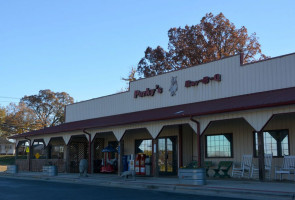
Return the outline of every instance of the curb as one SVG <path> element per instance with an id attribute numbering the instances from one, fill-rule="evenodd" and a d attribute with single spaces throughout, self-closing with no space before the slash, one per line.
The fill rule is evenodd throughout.
<path id="1" fill-rule="evenodd" d="M 131 181 L 114 181 L 105 179 L 97 181 L 97 179 L 81 177 L 73 178 L 62 177 L 54 176 L 56 177 L 42 176 L 23 176 L 19 174 L 15 175 L 4 173 L 0 173 L 0 177 L 14 179 L 31 180 L 35 180 L 53 182 L 67 183 L 78 184 L 91 185 L 107 187 L 126 188 L 130 189 L 151 190 L 176 193 L 187 194 L 200 195 L 215 196 L 236 198 L 251 199 L 258 200 L 263 199 L 276 200 L 274 199 L 287 200 L 295 200 L 295 193 L 290 192 L 272 191 L 256 190 L 236 188 L 217 187 L 203 186 L 197 186 L 177 184 L 144 183 L 144 182 L 129 180 Z"/>

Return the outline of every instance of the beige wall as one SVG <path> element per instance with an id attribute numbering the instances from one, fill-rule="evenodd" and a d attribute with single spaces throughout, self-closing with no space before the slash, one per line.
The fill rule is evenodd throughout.
<path id="1" fill-rule="evenodd" d="M 135 152 L 135 140 L 140 139 L 152 139 L 151 135 L 149 133 L 146 129 L 138 129 L 134 130 L 126 131 L 122 139 L 124 140 L 124 155 L 128 155 L 133 154 L 134 156 Z"/>
<path id="2" fill-rule="evenodd" d="M 182 127 L 183 134 L 182 135 L 182 150 L 183 166 L 187 165 L 188 164 L 193 160 L 197 160 L 197 138 L 195 133 L 192 129 L 189 124 L 183 124 Z M 180 146 L 179 137 L 179 125 L 176 125 L 172 126 L 165 126 L 162 130 L 158 137 L 158 138 L 172 136 L 177 136 L 177 148 L 176 150 L 178 154 L 178 166 L 180 166 L 180 155 L 181 157 L 179 150 Z"/>
<path id="3" fill-rule="evenodd" d="M 206 130 L 202 136 L 202 141 L 204 145 L 205 145 L 205 136 L 207 135 L 211 135 L 227 133 L 232 133 L 233 135 L 233 158 L 206 158 L 204 159 L 209 161 L 210 160 L 217 164 L 219 161 L 223 160 L 227 160 L 231 161 L 240 162 L 243 154 L 253 154 L 253 133 L 254 129 L 243 119 L 233 119 L 229 120 L 225 120 L 212 122 Z M 205 151 L 203 155 L 205 157 Z M 205 146 L 204 147 L 205 150 Z"/>
<path id="4" fill-rule="evenodd" d="M 192 160 L 196 160 L 197 158 L 197 153 L 195 153 L 193 149 L 197 150 L 197 138 L 191 127 L 187 124 L 181 126 L 183 126 L 183 147 L 182 145 L 183 151 L 183 165 L 185 165 L 189 164 Z M 149 133 L 146 129 L 135 129 L 137 130 L 128 131 L 124 134 L 123 138 L 124 142 L 124 153 L 125 155 L 134 154 L 135 146 L 135 140 L 140 139 L 152 139 L 151 135 Z M 172 136 L 176 136 L 177 138 L 177 148 L 176 150 L 178 154 L 178 162 L 180 161 L 179 156 L 180 158 L 179 151 L 179 128 L 178 124 L 173 126 L 165 126 L 162 130 L 158 136 L 158 138 Z"/>
<path id="5" fill-rule="evenodd" d="M 112 132 L 108 132 L 104 133 L 97 133 L 95 136 L 95 138 L 104 138 L 104 146 L 105 148 L 108 144 L 108 142 L 113 141 L 117 141 L 116 137 L 115 136 Z"/>
<path id="6" fill-rule="evenodd" d="M 295 155 L 295 114 L 281 114 L 283 115 L 278 115 L 273 117 L 268 124 L 264 129 L 265 130 L 273 130 L 288 129 L 289 131 L 289 151 L 290 155 Z M 272 177 L 274 177 L 274 176 L 275 167 L 281 167 L 283 158 L 273 158 L 272 165 L 273 165 L 272 170 Z M 258 161 L 256 157 L 255 162 L 257 166 Z"/>
<path id="7" fill-rule="evenodd" d="M 268 124 L 264 129 L 265 130 L 269 130 L 284 129 L 288 129 L 289 131 L 289 144 L 290 150 L 289 148 L 290 155 L 295 155 L 295 114 L 282 114 L 273 117 Z"/>
<path id="8" fill-rule="evenodd" d="M 114 115 L 171 106 L 222 98 L 264 91 L 293 87 L 295 86 L 295 80 L 293 76 L 295 73 L 294 62 L 295 64 L 295 53 L 281 57 L 267 60 L 242 66 L 240 64 L 240 57 L 239 55 L 200 65 L 144 79 L 141 79 L 130 83 L 130 91 L 107 96 L 69 105 L 66 108 L 66 122 L 70 122 L 75 121 Z M 212 81 L 207 84 L 199 84 L 198 86 L 186 88 L 185 83 L 186 80 L 196 81 L 201 79 L 206 76 L 211 77 L 218 73 L 222 75 L 222 82 Z M 152 96 L 133 98 L 135 90 L 145 91 L 147 88 L 154 89 L 157 84 L 163 88 L 163 93 L 156 93 Z M 171 77 L 177 77 L 178 89 L 175 96 L 171 96 L 169 89 L 171 85 Z"/>
<path id="9" fill-rule="evenodd" d="M 216 167 L 218 165 L 219 161 L 232 161 L 235 163 L 240 163 L 243 154 L 253 154 L 253 133 L 254 129 L 243 119 L 232 119 L 230 120 L 224 120 L 212 122 L 206 130 L 202 136 L 202 155 L 205 159 L 205 161 L 212 161 L 214 166 Z M 206 158 L 205 155 L 205 139 L 206 135 L 210 135 L 221 134 L 223 133 L 232 133 L 233 135 L 233 158 Z M 209 176 L 213 176 L 214 173 L 213 170 L 209 170 Z"/>
<path id="10" fill-rule="evenodd" d="M 183 156 L 183 166 L 185 166 L 189 164 L 193 160 L 197 160 L 197 157 L 194 157 L 193 154 L 193 150 L 195 146 L 196 148 L 197 141 L 195 135 L 196 135 L 193 131 L 191 127 L 188 125 L 183 125 L 183 133 L 182 138 L 183 138 L 182 142 Z"/>
<path id="11" fill-rule="evenodd" d="M 203 155 L 206 161 L 212 161 L 216 166 L 220 160 L 225 161 L 227 160 L 232 161 L 235 163 L 240 163 L 243 154 L 249 154 L 253 155 L 253 133 L 254 129 L 243 119 L 233 119 L 229 120 L 225 120 L 213 122 L 210 125 L 206 130 L 202 136 L 202 140 L 203 144 L 202 147 Z M 208 135 L 220 134 L 221 133 L 233 133 L 233 158 L 205 158 L 205 136 Z M 289 129 L 289 148 L 290 155 L 295 155 L 295 114 L 282 114 L 273 117 L 264 129 L 264 130 Z M 275 166 L 282 166 L 282 158 L 273 158 L 272 165 L 272 178 L 274 178 L 274 172 Z M 258 158 L 254 158 L 253 162 L 256 167 L 258 167 Z M 213 175 L 211 170 L 210 174 Z"/>

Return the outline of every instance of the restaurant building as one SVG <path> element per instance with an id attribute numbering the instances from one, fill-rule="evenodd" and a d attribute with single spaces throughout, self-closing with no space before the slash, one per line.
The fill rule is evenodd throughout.
<path id="1" fill-rule="evenodd" d="M 112 158 L 118 158 L 118 173 L 124 170 L 123 158 L 127 155 L 135 155 L 142 152 L 150 157 L 150 176 L 176 175 L 179 168 L 186 165 L 195 160 L 199 162 L 210 161 L 217 165 L 219 161 L 227 161 L 240 162 L 243 155 L 252 153 L 256 167 L 263 157 L 258 157 L 258 147 L 262 153 L 273 153 L 273 166 L 281 166 L 283 155 L 295 155 L 295 53 L 243 65 L 243 55 L 236 55 L 211 62 L 164 74 L 131 82 L 129 91 L 79 102 L 66 106 L 66 123 L 57 126 L 13 136 L 17 143 L 16 147 L 17 157 L 27 154 L 26 159 L 16 159 L 20 170 L 42 171 L 42 166 L 49 162 L 58 166 L 59 172 L 78 172 L 78 164 L 81 159 L 86 158 L 90 165 L 89 171 L 93 173 L 100 172 L 99 168 L 102 164 L 103 156 L 102 150 L 110 144 L 119 151 L 112 154 Z M 37 157 L 34 149 L 39 149 Z M 42 144 L 44 148 L 36 148 Z"/>

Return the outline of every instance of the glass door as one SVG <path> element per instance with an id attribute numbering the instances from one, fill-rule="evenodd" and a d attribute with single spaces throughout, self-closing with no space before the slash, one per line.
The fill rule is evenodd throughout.
<path id="1" fill-rule="evenodd" d="M 166 137 L 164 138 L 159 138 L 158 141 L 158 164 L 159 174 L 162 175 L 176 175 L 177 173 L 177 161 L 176 142 L 176 137 Z"/>

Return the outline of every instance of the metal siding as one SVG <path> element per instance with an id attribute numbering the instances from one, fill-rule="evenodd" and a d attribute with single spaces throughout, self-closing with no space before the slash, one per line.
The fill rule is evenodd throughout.
<path id="1" fill-rule="evenodd" d="M 222 98 L 264 91 L 291 87 L 295 87 L 295 80 L 293 77 L 295 73 L 295 54 L 246 65 L 240 67 L 240 56 L 235 56 L 217 61 L 153 77 L 139 80 L 131 83 L 129 92 L 122 93 L 90 100 L 74 104 L 67 106 L 66 120 L 69 122 L 119 114 L 170 106 L 190 103 Z M 201 83 L 196 87 L 185 88 L 184 84 L 186 80 L 197 80 L 201 79 L 205 76 L 213 76 L 218 73 L 223 77 L 221 82 L 212 81 L 205 85 Z M 153 97 L 133 98 L 134 91 L 137 90 L 143 91 L 147 88 L 154 89 L 156 84 L 163 88 L 163 94 L 156 93 Z M 178 90 L 175 96 L 170 96 L 169 89 L 172 76 L 177 76 Z"/>
<path id="2" fill-rule="evenodd" d="M 133 154 L 134 156 L 135 152 L 135 140 L 142 139 L 148 139 L 152 140 L 152 138 L 148 131 L 144 129 L 139 129 L 141 130 L 135 130 L 126 132 L 123 138 L 124 142 L 124 155 L 128 155 Z"/>
<path id="3" fill-rule="evenodd" d="M 253 133 L 254 129 L 243 119 L 233 119 L 231 120 L 217 121 L 211 124 L 205 132 L 203 136 L 203 141 L 205 141 L 205 136 L 208 135 L 224 133 L 233 133 L 233 158 L 205 158 L 206 161 L 213 161 L 214 165 L 217 165 L 219 161 L 229 160 L 234 162 L 238 164 L 241 160 L 243 154 L 253 154 Z M 283 114 L 275 116 L 267 125 L 264 130 L 270 130 L 289 129 L 289 139 L 290 155 L 295 155 L 295 148 L 293 144 L 295 144 L 295 113 L 291 114 Z M 274 170 L 276 166 L 279 167 L 282 165 L 282 158 L 273 158 L 272 163 L 272 178 L 274 178 Z M 253 162 L 256 167 L 258 166 L 258 158 L 253 158 Z M 197 155 L 197 150 L 194 148 L 194 155 Z M 211 170 L 211 175 L 213 175 Z"/>
<path id="4" fill-rule="evenodd" d="M 178 138 L 178 131 L 179 133 L 178 126 L 167 126 L 163 127 L 163 128 L 158 137 L 158 138 L 172 136 L 177 136 Z"/>
<path id="5" fill-rule="evenodd" d="M 294 147 L 295 141 L 295 115 L 294 113 L 292 114 L 285 114 L 274 116 L 273 118 L 267 125 L 264 129 L 265 130 L 271 130 L 288 129 L 289 131 L 289 139 L 290 155 L 295 155 L 295 145 Z"/>
<path id="6" fill-rule="evenodd" d="M 281 114 L 283 115 L 278 115 L 272 118 L 264 129 L 265 130 L 273 130 L 288 129 L 289 131 L 289 151 L 290 155 L 294 155 L 295 154 L 295 150 L 294 146 L 295 142 L 295 114 Z M 282 166 L 283 158 L 276 158 L 274 157 L 272 161 L 272 173 L 271 177 L 274 178 L 274 175 L 275 167 L 280 167 Z M 258 164 L 258 158 L 254 158 L 254 163 L 256 166 L 257 168 Z"/>
<path id="7" fill-rule="evenodd" d="M 182 146 L 183 150 L 183 166 L 185 166 L 189 164 L 192 160 L 196 160 L 193 157 L 193 149 L 195 145 L 196 147 L 197 141 L 198 140 L 193 140 L 193 131 L 189 125 L 183 125 L 183 142 Z"/>
<path id="8" fill-rule="evenodd" d="M 233 161 L 236 163 L 240 163 L 243 154 L 253 154 L 253 129 L 245 120 L 241 119 L 231 119 L 233 120 L 218 121 L 211 124 L 202 137 L 205 145 L 205 136 L 210 135 L 228 133 L 232 133 L 233 135 L 233 158 L 205 158 L 205 155 L 204 157 L 206 161 L 212 161 L 213 165 L 217 166 L 220 161 Z M 213 170 L 209 170 L 211 177 L 213 174 Z"/>
<path id="9" fill-rule="evenodd" d="M 193 131 L 193 135 L 192 140 L 193 138 L 193 145 L 194 143 L 193 148 L 193 155 L 192 156 L 193 160 L 196 160 L 197 162 L 198 158 L 198 150 L 197 139 L 197 135 L 195 131 Z M 201 145 L 202 147 L 202 144 Z"/>

